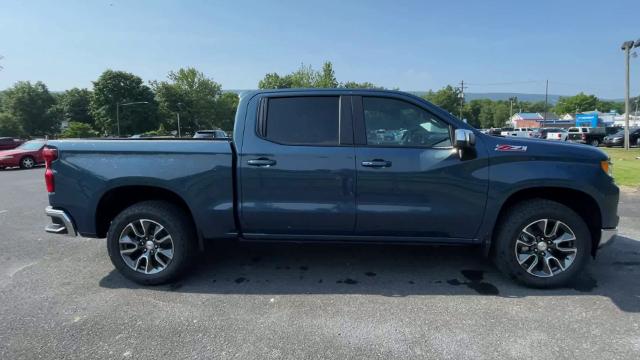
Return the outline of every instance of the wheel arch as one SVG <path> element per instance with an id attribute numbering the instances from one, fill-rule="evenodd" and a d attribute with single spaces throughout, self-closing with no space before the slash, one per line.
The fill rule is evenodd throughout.
<path id="1" fill-rule="evenodd" d="M 95 215 L 95 226 L 97 238 L 105 238 L 111 222 L 121 211 L 132 205 L 143 201 L 154 200 L 166 201 L 175 205 L 184 211 L 191 221 L 194 228 L 198 236 L 198 242 L 201 249 L 203 246 L 203 241 L 198 228 L 191 209 L 187 203 L 181 196 L 174 192 L 165 188 L 157 186 L 139 185 L 125 185 L 111 188 L 103 194 L 97 204 Z"/>
<path id="2" fill-rule="evenodd" d="M 595 198 L 583 191 L 566 187 L 556 187 L 546 186 L 544 187 L 531 187 L 519 190 L 509 195 L 502 203 L 499 211 L 492 228 L 491 235 L 487 240 L 489 243 L 485 248 L 488 254 L 493 253 L 494 249 L 493 244 L 496 243 L 492 240 L 496 235 L 498 227 L 509 209 L 517 204 L 527 200 L 538 199 L 544 199 L 554 201 L 562 204 L 574 210 L 585 222 L 591 235 L 592 247 L 592 256 L 595 256 L 601 236 L 602 220 L 601 208 Z"/>

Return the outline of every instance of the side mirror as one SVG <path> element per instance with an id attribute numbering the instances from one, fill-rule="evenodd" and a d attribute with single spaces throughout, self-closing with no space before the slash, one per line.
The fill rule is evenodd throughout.
<path id="1" fill-rule="evenodd" d="M 475 135 L 472 130 L 462 129 L 455 129 L 455 140 L 454 147 L 461 150 L 468 148 L 473 148 L 475 144 Z"/>

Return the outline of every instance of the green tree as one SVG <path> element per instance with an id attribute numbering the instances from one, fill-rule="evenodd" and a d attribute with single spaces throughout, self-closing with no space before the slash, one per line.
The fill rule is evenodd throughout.
<path id="1" fill-rule="evenodd" d="M 493 111 L 493 127 L 504 127 L 506 123 L 511 117 L 510 110 L 510 103 L 503 101 L 494 102 Z"/>
<path id="2" fill-rule="evenodd" d="M 598 100 L 596 96 L 592 95 L 587 95 L 581 92 L 575 96 L 567 97 L 560 97 L 555 107 L 555 112 L 558 114 L 574 113 L 578 112 L 591 111 L 596 109 L 597 104 Z"/>
<path id="3" fill-rule="evenodd" d="M 596 104 L 596 107 L 599 111 L 604 112 L 614 111 L 620 114 L 624 114 L 624 102 L 619 102 L 603 100 L 599 99 Z M 632 111 L 636 110 L 635 109 L 635 104 L 632 98 L 630 102 Z"/>
<path id="4" fill-rule="evenodd" d="M 345 88 L 356 89 L 384 89 L 384 87 L 381 87 L 374 84 L 370 82 L 360 82 L 362 83 L 352 81 L 348 81 L 348 82 L 342 84 L 341 87 Z"/>
<path id="5" fill-rule="evenodd" d="M 483 100 L 482 103 L 481 110 L 479 114 L 479 123 L 482 128 L 488 128 L 495 127 L 494 116 L 494 111 L 495 103 L 490 100 Z M 497 127 L 503 127 L 501 125 Z"/>
<path id="6" fill-rule="evenodd" d="M 451 86 L 452 85 L 447 85 L 447 86 L 435 92 L 431 91 L 424 95 L 424 98 L 434 104 L 442 108 L 450 113 L 459 115 L 460 111 L 460 90 Z"/>
<path id="7" fill-rule="evenodd" d="M 219 119 L 219 127 L 225 131 L 229 131 L 233 130 L 235 120 L 235 116 L 237 108 L 239 101 L 239 97 L 236 93 L 230 92 L 224 92 L 217 100 L 216 105 L 216 109 L 217 113 L 216 118 Z"/>
<path id="8" fill-rule="evenodd" d="M 152 90 L 144 84 L 141 78 L 131 73 L 121 71 L 105 70 L 95 82 L 90 104 L 90 114 L 95 118 L 96 128 L 105 134 L 117 134 L 117 104 L 124 104 L 134 102 L 145 102 L 147 103 L 128 106 L 120 106 L 119 116 L 120 130 L 121 135 L 142 133 L 154 129 L 158 129 L 159 119 L 157 115 L 157 105 Z"/>
<path id="9" fill-rule="evenodd" d="M 318 75 L 316 81 L 316 87 L 325 88 L 337 88 L 339 84 L 336 79 L 334 70 L 331 62 L 327 61 L 323 65 L 322 71 Z"/>
<path id="10" fill-rule="evenodd" d="M 267 73 L 263 79 L 259 81 L 258 88 L 261 89 L 275 89 L 292 88 L 292 80 L 290 76 L 285 76 L 283 77 L 276 73 Z"/>
<path id="11" fill-rule="evenodd" d="M 73 121 L 69 123 L 67 128 L 59 135 L 63 138 L 90 138 L 99 136 L 98 132 L 94 130 L 89 124 L 81 122 L 75 122 Z"/>
<path id="12" fill-rule="evenodd" d="M 194 68 L 182 68 L 175 72 L 169 72 L 168 81 L 152 82 L 167 128 L 177 130 L 177 116 L 179 112 L 181 132 L 192 133 L 200 129 L 221 127 L 222 119 L 218 118 L 217 105 L 218 99 L 221 95 L 221 85 L 209 78 Z"/>
<path id="13" fill-rule="evenodd" d="M 44 83 L 40 82 L 33 83 L 26 81 L 19 81 L 12 87 L 5 91 L 3 98 L 3 104 L 4 110 L 18 122 L 26 135 L 35 136 L 42 136 L 56 134 L 59 124 L 49 109 L 55 104 L 55 100 Z"/>
<path id="14" fill-rule="evenodd" d="M 66 91 L 59 97 L 58 104 L 62 111 L 62 120 L 70 122 L 79 122 L 92 125 L 95 123 L 94 119 L 90 111 L 91 95 L 92 97 L 91 91 L 85 89 L 73 88 Z"/>
<path id="15" fill-rule="evenodd" d="M 20 124 L 16 118 L 9 114 L 4 112 L 0 112 L 0 137 L 21 137 L 25 135 Z"/>

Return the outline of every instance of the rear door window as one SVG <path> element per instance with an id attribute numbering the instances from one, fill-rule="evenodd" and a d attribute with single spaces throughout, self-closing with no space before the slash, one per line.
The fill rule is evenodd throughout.
<path id="1" fill-rule="evenodd" d="M 339 144 L 339 96 L 305 96 L 303 97 L 293 97 L 269 98 L 267 107 L 265 138 L 274 142 L 290 145 L 311 145 L 330 146 Z"/>

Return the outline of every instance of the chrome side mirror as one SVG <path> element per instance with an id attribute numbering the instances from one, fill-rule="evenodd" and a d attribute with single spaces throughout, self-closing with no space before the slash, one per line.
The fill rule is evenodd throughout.
<path id="1" fill-rule="evenodd" d="M 454 147 L 460 150 L 467 148 L 472 148 L 475 144 L 475 135 L 472 130 L 462 129 L 455 129 L 455 138 Z"/>

